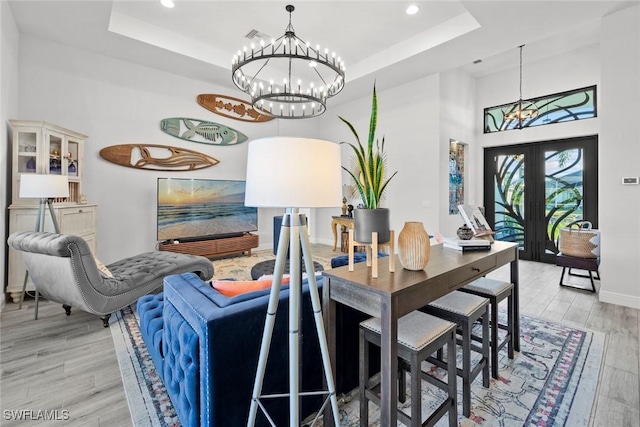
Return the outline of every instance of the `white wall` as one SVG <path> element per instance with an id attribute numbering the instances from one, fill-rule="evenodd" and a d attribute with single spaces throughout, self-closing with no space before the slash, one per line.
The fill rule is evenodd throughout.
<path id="1" fill-rule="evenodd" d="M 439 192 L 440 232 L 445 236 L 454 236 L 455 232 L 464 222 L 458 213 L 449 215 L 448 211 L 449 203 L 448 193 L 449 187 L 449 143 L 452 138 L 466 144 L 465 151 L 465 204 L 482 205 L 482 200 L 476 198 L 474 183 L 475 179 L 471 179 L 482 165 L 471 162 L 476 153 L 482 150 L 475 141 L 476 128 L 480 114 L 476 106 L 476 96 L 475 79 L 462 70 L 458 69 L 441 74 L 440 81 L 440 133 L 439 140 L 440 154 L 438 162 L 440 169 L 439 175 L 440 179 Z"/>
<path id="2" fill-rule="evenodd" d="M 603 22 L 601 49 L 602 76 L 601 95 L 602 114 L 601 119 L 599 170 L 600 180 L 599 185 L 600 227 L 602 231 L 602 286 L 599 299 L 606 302 L 640 308 L 640 248 L 638 244 L 640 237 L 640 186 L 621 186 L 621 178 L 627 176 L 640 176 L 640 129 L 638 125 L 640 90 L 640 6 L 606 17 Z"/>
<path id="3" fill-rule="evenodd" d="M 245 179 L 247 143 L 223 147 L 184 141 L 161 132 L 159 124 L 161 119 L 171 117 L 188 117 L 213 121 L 227 125 L 244 133 L 250 138 L 277 135 L 316 136 L 318 120 L 290 121 L 276 120 L 264 123 L 248 123 L 217 116 L 197 104 L 196 98 L 199 93 L 220 93 L 239 96 L 230 89 L 217 87 L 207 82 L 193 80 L 154 69 L 91 53 L 27 35 L 20 40 L 20 93 L 18 118 L 44 120 L 86 134 L 89 138 L 85 146 L 85 175 L 83 192 L 87 194 L 89 202 L 98 204 L 98 243 L 97 256 L 106 263 L 156 248 L 156 181 L 159 176 L 240 180 Z M 192 172 L 159 172 L 122 167 L 108 162 L 99 157 L 99 152 L 103 147 L 127 143 L 159 144 L 188 148 L 207 154 L 221 161 L 216 166 Z M 262 236 L 261 247 L 271 247 L 273 222 L 272 217 L 281 211 L 260 209 L 258 234 Z"/>
<path id="4" fill-rule="evenodd" d="M 11 169 L 10 158 L 9 127 L 7 121 L 17 113 L 18 103 L 18 55 L 19 35 L 11 9 L 7 2 L 0 2 L 0 142 L 0 172 L 2 176 L 2 185 L 0 185 L 0 228 L 2 237 L 6 236 L 8 229 L 7 209 L 9 202 L 10 185 L 7 184 Z M 4 241 L 0 245 L 0 282 L 4 291 L 6 284 L 6 245 Z M 0 297 L 0 306 L 4 306 L 5 296 L 3 292 Z"/>
<path id="5" fill-rule="evenodd" d="M 377 135 L 380 140 L 385 136 L 385 151 L 387 155 L 387 176 L 399 171 L 388 185 L 383 207 L 390 208 L 391 227 L 398 234 L 406 221 L 423 221 L 426 230 L 431 233 L 439 230 L 440 212 L 438 208 L 440 191 L 440 150 L 438 113 L 439 109 L 439 76 L 434 75 L 386 90 L 377 92 L 378 102 L 378 126 Z M 321 138 L 339 142 L 356 142 L 349 129 L 336 116 L 341 116 L 348 120 L 356 129 L 363 144 L 367 142 L 371 103 L 371 95 L 363 98 L 331 108 L 321 120 L 319 130 Z M 352 149 L 344 144 L 342 150 L 342 164 L 347 167 L 351 165 Z M 341 211 L 337 210 L 324 216 L 326 233 L 330 233 L 330 215 L 339 215 Z M 350 177 L 343 172 L 343 184 L 350 184 Z"/>

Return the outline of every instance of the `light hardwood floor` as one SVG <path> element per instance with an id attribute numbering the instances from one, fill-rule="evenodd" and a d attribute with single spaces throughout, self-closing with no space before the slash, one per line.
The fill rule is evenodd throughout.
<path id="1" fill-rule="evenodd" d="M 0 425 L 131 426 L 128 408 L 110 332 L 97 317 L 80 311 L 73 311 L 71 316 L 67 317 L 60 305 L 45 301 L 41 303 L 39 320 L 33 321 L 34 301 L 28 301 L 22 310 L 17 310 L 17 304 L 9 303 L 0 315 L 0 362 L 1 366 L 0 387 Z M 604 427 L 619 426 L 640 427 L 640 348 L 639 341 L 640 315 L 638 310 L 599 302 L 596 295 L 587 292 L 558 287 L 561 268 L 552 265 L 520 261 L 520 306 L 523 313 L 607 333 L 604 359 L 591 425 Z M 8 410 L 55 410 L 68 409 L 69 420 L 63 422 L 19 421 L 6 420 Z M 314 255 L 329 259 L 336 254 L 327 246 L 313 245 Z M 490 277 L 509 279 L 507 267 L 490 274 Z M 588 279 L 571 277 L 570 282 L 585 285 Z"/>

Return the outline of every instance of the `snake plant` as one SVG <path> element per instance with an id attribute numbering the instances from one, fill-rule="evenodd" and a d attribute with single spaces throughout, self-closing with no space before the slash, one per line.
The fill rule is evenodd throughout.
<path id="1" fill-rule="evenodd" d="M 358 133 L 350 122 L 340 116 L 339 117 L 349 128 L 355 137 L 357 143 L 342 142 L 342 144 L 347 144 L 353 149 L 354 155 L 352 162 L 352 168 L 341 167 L 351 176 L 355 185 L 354 194 L 359 194 L 365 209 L 375 209 L 379 208 L 389 181 L 396 175 L 397 171 L 392 174 L 390 178 L 385 178 L 386 156 L 384 152 L 384 148 L 385 140 L 383 135 L 382 141 L 375 138 L 378 111 L 376 89 L 374 84 L 368 140 L 365 148 L 361 142 Z"/>

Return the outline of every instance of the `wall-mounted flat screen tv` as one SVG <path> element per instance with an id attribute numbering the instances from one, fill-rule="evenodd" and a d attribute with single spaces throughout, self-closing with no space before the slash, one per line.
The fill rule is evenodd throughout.
<path id="1" fill-rule="evenodd" d="M 244 205 L 246 181 L 169 178 L 158 178 L 157 187 L 157 237 L 158 241 L 175 240 L 192 240 L 239 235 L 258 230 L 257 207 L 248 207 Z"/>

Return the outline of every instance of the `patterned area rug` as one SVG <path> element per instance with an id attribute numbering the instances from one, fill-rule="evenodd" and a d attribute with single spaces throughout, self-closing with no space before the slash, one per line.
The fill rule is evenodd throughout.
<path id="1" fill-rule="evenodd" d="M 472 413 L 470 418 L 462 417 L 461 399 L 459 399 L 459 424 L 464 427 L 477 426 L 588 426 L 593 404 L 603 355 L 604 333 L 583 330 L 521 314 L 521 352 L 511 361 L 506 356 L 506 348 L 501 352 L 500 379 L 491 381 L 490 388 L 484 389 L 479 377 L 472 386 Z M 140 333 L 136 314 L 130 307 L 117 313 L 118 322 L 110 325 L 134 426 L 181 426 L 176 413 L 152 362 Z M 213 261 L 217 277 L 247 278 L 248 271 L 255 263 L 274 257 L 268 251 L 254 252 L 251 257 L 233 258 Z M 352 393 L 353 397 L 344 395 L 340 402 L 341 426 L 357 426 L 359 415 L 357 393 Z M 441 391 L 423 382 L 422 398 L 424 417 L 445 398 Z M 370 403 L 370 426 L 379 426 L 377 407 Z M 443 377 L 444 371 L 431 367 L 431 375 Z M 448 426 L 446 417 L 436 425 Z M 458 380 L 459 394 L 463 385 Z M 410 395 L 405 406 L 410 404 Z"/>
<path id="2" fill-rule="evenodd" d="M 513 360 L 508 359 L 506 347 L 500 353 L 498 381 L 491 378 L 490 388 L 484 389 L 480 375 L 472 385 L 472 412 L 469 418 L 462 417 L 462 380 L 458 378 L 458 422 L 461 427 L 484 426 L 488 427 L 503 426 L 588 426 L 600 373 L 605 337 L 604 333 L 587 331 L 521 314 L 521 352 L 516 354 Z M 423 381 L 422 394 L 423 420 L 445 400 L 445 392 Z M 359 426 L 359 402 L 357 390 L 351 393 L 352 399 L 346 398 L 347 402 L 341 405 L 341 426 Z M 446 372 L 424 361 L 423 370 L 440 379 L 446 379 Z M 373 403 L 369 403 L 369 426 L 380 426 L 379 412 Z M 411 391 L 407 386 L 407 403 L 398 407 L 409 415 Z M 448 419 L 446 415 L 435 426 L 448 426 Z M 462 366 L 461 355 L 458 351 L 458 367 Z M 503 322 L 506 314 L 500 313 Z"/>

